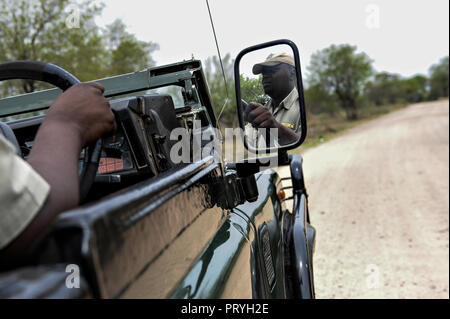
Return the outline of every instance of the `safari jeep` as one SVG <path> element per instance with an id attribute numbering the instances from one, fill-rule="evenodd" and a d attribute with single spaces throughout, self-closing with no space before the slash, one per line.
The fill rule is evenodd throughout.
<path id="1" fill-rule="evenodd" d="M 251 145 L 244 133 L 245 158 L 235 161 L 226 160 L 211 144 L 212 140 L 222 140 L 200 60 L 191 60 L 98 80 L 105 88 L 105 94 L 115 115 L 118 129 L 115 133 L 84 149 L 80 156 L 80 184 L 82 203 L 78 208 L 62 213 L 45 234 L 37 239 L 28 263 L 0 273 L 0 298 L 314 298 L 312 257 L 316 231 L 310 224 L 301 156 L 287 154 L 288 150 L 298 147 L 306 138 L 306 122 L 299 54 L 296 45 L 288 40 L 278 40 L 246 48 L 236 57 L 235 70 L 236 107 L 241 129 L 245 132 L 245 93 L 241 85 L 247 69 L 281 47 L 290 49 L 295 59 L 296 86 L 299 96 L 301 133 L 296 141 L 289 144 L 279 144 L 262 149 Z M 0 117 L 4 118 L 46 109 L 61 92 L 79 81 L 75 77 L 57 66 L 47 63 L 20 61 L 0 65 L 0 80 L 25 78 L 51 83 L 59 88 L 0 99 Z M 26 159 L 45 114 L 3 122 L 1 132 L 16 145 L 21 156 Z M 188 146 L 188 155 L 181 161 L 174 160 L 181 146 Z M 274 168 L 289 166 L 290 177 L 280 178 Z M 177 130 L 188 133 L 187 140 L 172 137 Z M 197 136 L 209 136 L 207 140 Z"/>

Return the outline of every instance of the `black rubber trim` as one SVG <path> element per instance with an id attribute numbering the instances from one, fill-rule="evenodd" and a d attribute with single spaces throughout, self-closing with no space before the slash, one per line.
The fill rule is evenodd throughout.
<path id="1" fill-rule="evenodd" d="M 28 79 L 46 82 L 54 85 L 63 90 L 63 91 L 80 82 L 77 78 L 65 70 L 53 64 L 33 61 L 15 61 L 13 62 L 7 62 L 0 65 L 0 81 L 14 79 Z"/>

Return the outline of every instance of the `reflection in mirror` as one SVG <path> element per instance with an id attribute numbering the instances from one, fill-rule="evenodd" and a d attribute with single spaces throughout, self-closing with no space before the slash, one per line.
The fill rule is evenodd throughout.
<path id="1" fill-rule="evenodd" d="M 287 45 L 279 45 L 251 52 L 245 55 L 240 62 L 240 80 L 242 104 L 245 134 L 248 145 L 256 150 L 263 151 L 269 148 L 275 148 L 296 143 L 300 138 L 301 133 L 300 106 L 294 56 L 291 48 Z"/>

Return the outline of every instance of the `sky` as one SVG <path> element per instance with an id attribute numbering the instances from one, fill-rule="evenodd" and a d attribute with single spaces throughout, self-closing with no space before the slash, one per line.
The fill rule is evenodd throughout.
<path id="1" fill-rule="evenodd" d="M 449 0 L 330 0 L 209 0 L 210 7 L 222 57 L 229 52 L 233 58 L 243 49 L 249 46 L 268 41 L 285 38 L 293 41 L 299 48 L 302 72 L 307 75 L 307 66 L 313 53 L 334 44 L 346 43 L 357 46 L 358 52 L 364 51 L 373 61 L 373 65 L 376 70 L 397 73 L 405 77 L 417 74 L 428 74 L 429 67 L 443 57 L 449 55 Z M 128 31 L 141 40 L 157 42 L 161 47 L 153 56 L 159 65 L 177 62 L 193 57 L 203 61 L 210 56 L 217 55 L 212 29 L 205 0 L 104 0 L 105 7 L 102 16 L 97 19 L 97 23 L 103 26 L 120 17 L 128 27 Z"/>

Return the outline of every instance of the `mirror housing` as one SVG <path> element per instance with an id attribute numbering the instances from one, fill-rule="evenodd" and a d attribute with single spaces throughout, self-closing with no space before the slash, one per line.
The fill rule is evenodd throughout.
<path id="1" fill-rule="evenodd" d="M 285 39 L 281 39 L 252 46 L 241 51 L 236 57 L 234 67 L 235 87 L 237 107 L 239 122 L 241 130 L 245 133 L 245 123 L 243 115 L 245 107 L 247 106 L 247 102 L 242 100 L 240 77 L 240 63 L 242 58 L 248 53 L 259 50 L 278 45 L 288 45 L 292 50 L 295 64 L 296 82 L 296 86 L 298 91 L 300 110 L 300 116 L 301 134 L 299 139 L 295 142 L 289 144 L 263 148 L 256 148 L 249 144 L 247 140 L 247 136 L 243 133 L 243 142 L 247 150 L 253 153 L 269 153 L 279 151 L 286 151 L 298 147 L 304 142 L 307 133 L 306 114 L 302 77 L 301 73 L 299 52 L 297 46 L 292 41 Z"/>

